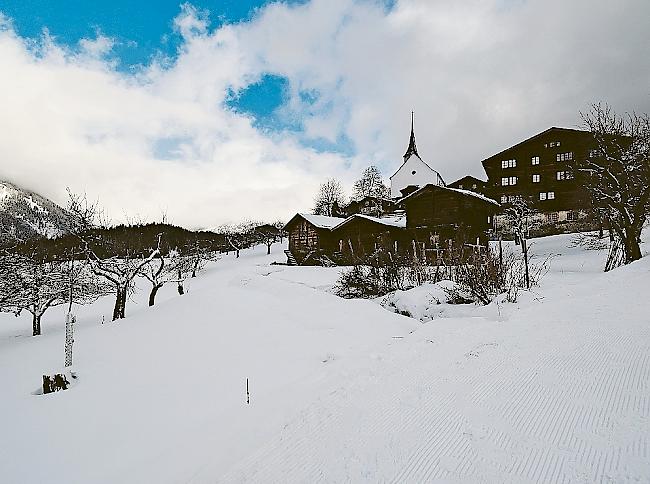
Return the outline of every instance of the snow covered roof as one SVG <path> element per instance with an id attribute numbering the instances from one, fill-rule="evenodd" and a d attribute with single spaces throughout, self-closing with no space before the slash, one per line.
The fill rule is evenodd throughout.
<path id="1" fill-rule="evenodd" d="M 406 228 L 406 214 L 392 215 L 384 217 L 374 217 L 363 214 L 354 214 L 344 220 L 339 224 L 332 229 L 335 230 L 341 227 L 350 222 L 356 218 L 362 218 L 370 221 L 376 223 L 392 227 L 401 228 Z"/>
<path id="2" fill-rule="evenodd" d="M 328 229 L 332 228 L 345 220 L 344 218 L 340 217 L 333 217 L 320 215 L 316 215 L 307 213 L 298 213 L 284 226 L 287 227 L 296 217 L 300 217 L 304 219 L 317 228 Z"/>
<path id="3" fill-rule="evenodd" d="M 447 186 L 443 186 L 428 184 L 405 197 L 400 200 L 400 203 L 412 197 L 417 196 L 430 187 L 434 187 L 435 186 L 440 189 L 454 191 L 465 195 L 474 197 L 482 200 L 488 203 L 500 206 L 498 202 L 492 199 L 478 193 L 468 190 L 453 188 Z"/>

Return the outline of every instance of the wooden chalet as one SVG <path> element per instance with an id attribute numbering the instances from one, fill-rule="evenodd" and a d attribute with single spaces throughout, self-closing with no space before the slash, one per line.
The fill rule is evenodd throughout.
<path id="1" fill-rule="evenodd" d="M 401 200 L 406 209 L 407 217 L 406 228 L 412 238 L 414 247 L 435 255 L 440 251 L 453 247 L 459 248 L 466 246 L 487 246 L 489 232 L 493 226 L 495 214 L 499 211 L 500 207 L 499 203 L 480 194 L 471 191 L 436 185 L 428 184 Z"/>
<path id="2" fill-rule="evenodd" d="M 339 217 L 332 217 L 302 213 L 297 213 L 283 228 L 288 234 L 289 244 L 289 248 L 287 252 L 289 263 L 306 264 L 319 264 L 318 258 L 322 255 L 331 254 L 338 248 L 338 241 L 336 241 L 331 229 L 346 219 Z"/>
<path id="3" fill-rule="evenodd" d="M 353 256 L 363 257 L 371 254 L 381 245 L 388 248 L 397 248 L 402 245 L 407 238 L 405 229 L 406 225 L 406 215 L 402 214 L 385 217 L 374 217 L 362 214 L 356 214 L 349 217 L 331 230 L 338 241 L 338 251 L 345 260 Z"/>

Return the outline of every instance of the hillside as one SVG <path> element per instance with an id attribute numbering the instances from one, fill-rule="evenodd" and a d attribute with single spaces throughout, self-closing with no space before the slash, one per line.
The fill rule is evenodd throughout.
<path id="1" fill-rule="evenodd" d="M 42 337 L 31 337 L 28 316 L 0 315 L 0 429 L 12 438 L 0 440 L 0 468 L 5 482 L 125 483 L 298 482 L 645 482 L 650 478 L 650 305 L 650 258 L 605 274 L 601 272 L 605 253 L 572 247 L 570 235 L 536 239 L 531 250 L 538 254 L 556 254 L 549 273 L 537 290 L 522 294 L 518 304 L 495 304 L 485 307 L 440 305 L 439 316 L 426 324 L 385 310 L 375 301 L 343 300 L 327 292 L 337 277 L 337 268 L 269 266 L 270 261 L 285 259 L 278 244 L 270 257 L 262 246 L 219 260 L 197 279 L 191 279 L 186 296 L 176 296 L 173 287 L 165 287 L 155 308 L 147 308 L 143 290 L 127 306 L 127 320 L 109 324 L 111 298 L 80 310 L 74 353 L 78 382 L 71 390 L 50 395 L 34 395 L 43 373 L 59 367 L 63 359 L 63 312 L 56 310 L 44 316 Z M 246 405 L 246 378 L 250 383 L 250 404 Z"/>
<path id="2" fill-rule="evenodd" d="M 17 240 L 25 240 L 40 237 L 54 238 L 62 235 L 69 231 L 74 224 L 74 220 L 70 213 L 48 199 L 30 191 L 21 188 L 8 182 L 0 181 L 0 245 L 12 243 Z"/>

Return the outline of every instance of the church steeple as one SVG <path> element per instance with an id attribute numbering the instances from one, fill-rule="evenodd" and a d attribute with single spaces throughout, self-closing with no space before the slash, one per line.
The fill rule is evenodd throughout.
<path id="1" fill-rule="evenodd" d="M 415 137 L 414 130 L 414 113 L 412 110 L 412 116 L 411 131 L 409 145 L 406 152 L 403 157 L 405 163 L 413 154 L 419 157 L 417 150 Z"/>

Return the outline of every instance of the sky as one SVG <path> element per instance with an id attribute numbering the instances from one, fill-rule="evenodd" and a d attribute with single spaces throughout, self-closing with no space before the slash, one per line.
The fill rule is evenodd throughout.
<path id="1" fill-rule="evenodd" d="M 415 125 L 419 154 L 449 182 L 468 174 L 485 178 L 479 161 L 551 126 L 580 127 L 580 113 L 596 102 L 608 102 L 616 111 L 650 112 L 649 2 L 645 0 L 465 0 L 312 0 L 290 1 L 218 0 L 183 3 L 165 1 L 0 0 L 0 177 L 65 204 L 67 187 L 99 202 L 114 221 L 162 219 L 191 228 L 211 227 L 244 219 L 287 220 L 296 212 L 309 210 L 320 183 L 330 176 L 341 180 L 347 191 L 366 166 L 376 164 L 388 178 L 399 166 L 408 143 L 411 110 L 415 110 Z"/>

